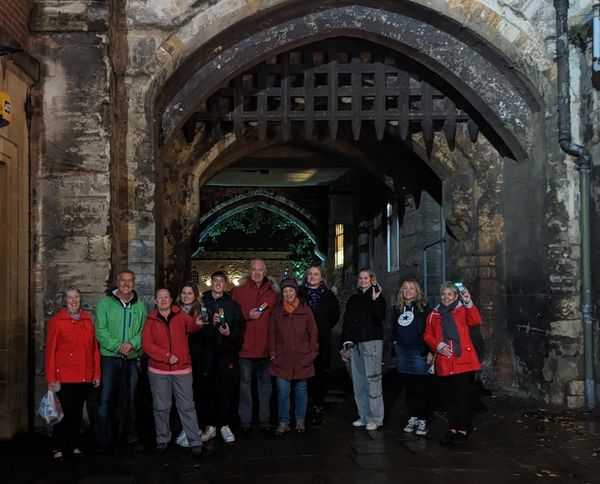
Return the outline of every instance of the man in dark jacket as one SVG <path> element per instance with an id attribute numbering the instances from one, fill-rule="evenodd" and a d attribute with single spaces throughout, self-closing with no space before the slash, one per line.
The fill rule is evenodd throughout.
<path id="1" fill-rule="evenodd" d="M 207 310 L 209 322 L 201 333 L 201 339 L 203 360 L 201 383 L 202 404 L 201 409 L 207 425 L 202 434 L 202 441 L 208 441 L 214 437 L 218 428 L 223 439 L 227 443 L 235 442 L 235 437 L 230 427 L 236 415 L 237 406 L 234 402 L 238 380 L 238 354 L 243 342 L 243 335 L 245 324 L 239 305 L 225 293 L 227 278 L 226 274 L 220 270 L 211 275 L 211 290 L 203 293 L 203 301 Z"/>

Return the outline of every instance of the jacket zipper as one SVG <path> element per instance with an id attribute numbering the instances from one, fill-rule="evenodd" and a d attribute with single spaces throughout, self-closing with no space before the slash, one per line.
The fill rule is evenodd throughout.
<path id="1" fill-rule="evenodd" d="M 123 328 L 122 341 L 122 343 L 125 343 L 126 330 L 127 322 L 127 310 L 128 309 L 124 308 Z"/>
<path id="2" fill-rule="evenodd" d="M 161 321 L 165 326 L 167 331 L 167 335 L 169 343 L 169 353 L 172 354 L 172 346 L 170 334 L 170 329 L 168 324 L 161 320 Z M 169 362 L 169 364 L 170 370 L 173 365 Z"/>

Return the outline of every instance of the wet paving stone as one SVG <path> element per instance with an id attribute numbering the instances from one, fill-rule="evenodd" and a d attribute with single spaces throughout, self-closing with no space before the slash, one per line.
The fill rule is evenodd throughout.
<path id="1" fill-rule="evenodd" d="M 373 432 L 353 428 L 350 423 L 356 418 L 353 400 L 348 396 L 345 402 L 328 405 L 326 421 L 319 428 L 309 427 L 305 434 L 290 433 L 279 438 L 257 429 L 248 434 L 237 433 L 238 441 L 230 446 L 216 438 L 208 442 L 206 455 L 198 460 L 191 457 L 188 449 L 173 447 L 164 456 L 150 452 L 134 453 L 122 450 L 117 457 L 91 455 L 79 461 L 67 460 L 59 466 L 49 461 L 49 436 L 37 433 L 21 436 L 10 443 L 0 444 L 0 484 L 148 484 L 183 483 L 206 484 L 298 484 L 376 484 L 380 483 L 467 484 L 523 483 L 544 481 L 572 483 L 600 483 L 600 437 L 592 415 L 541 411 L 535 408 L 524 418 L 523 402 L 489 398 L 485 402 L 489 410 L 477 416 L 475 422 L 477 427 L 465 447 L 444 447 L 437 442 L 446 430 L 443 414 L 437 413 L 425 438 L 402 432 L 406 417 L 401 404 L 396 401 L 383 428 Z"/>

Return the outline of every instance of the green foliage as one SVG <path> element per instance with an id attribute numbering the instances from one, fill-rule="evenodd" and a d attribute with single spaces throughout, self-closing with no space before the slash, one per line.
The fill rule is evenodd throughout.
<path id="1" fill-rule="evenodd" d="M 569 27 L 568 34 L 568 38 L 570 43 L 582 50 L 586 50 L 588 42 L 589 34 L 588 28 L 584 25 L 580 24 L 574 24 Z"/>
<path id="2" fill-rule="evenodd" d="M 273 212 L 260 208 L 251 208 L 238 213 L 221 222 L 211 229 L 200 242 L 199 250 L 205 250 L 202 242 L 218 243 L 220 237 L 229 231 L 237 231 L 247 234 L 255 234 L 260 231 L 268 238 L 284 234 L 289 242 L 291 268 L 296 278 L 300 279 L 306 269 L 314 260 L 314 244 L 308 237 L 306 233 L 293 222 Z"/>

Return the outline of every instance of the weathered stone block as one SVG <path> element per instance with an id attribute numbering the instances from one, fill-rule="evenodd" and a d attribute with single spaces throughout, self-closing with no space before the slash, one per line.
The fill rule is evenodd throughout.
<path id="1" fill-rule="evenodd" d="M 549 334 L 553 337 L 561 337 L 572 338 L 577 339 L 582 337 L 583 333 L 583 328 L 581 320 L 570 320 L 568 321 L 554 321 L 550 323 L 550 329 Z"/>
<path id="2" fill-rule="evenodd" d="M 110 236 L 105 235 L 103 236 L 99 236 L 89 237 L 87 241 L 88 246 L 88 250 L 89 260 L 94 261 L 105 261 L 110 259 L 111 253 L 111 245 Z"/>
<path id="3" fill-rule="evenodd" d="M 584 382 L 582 381 L 572 381 L 567 384 L 567 394 L 570 396 L 583 396 L 585 395 L 585 391 Z"/>
<path id="4" fill-rule="evenodd" d="M 585 396 L 574 396 L 568 395 L 566 398 L 567 403 L 567 407 L 570 409 L 574 409 L 583 408 L 585 405 Z"/>

